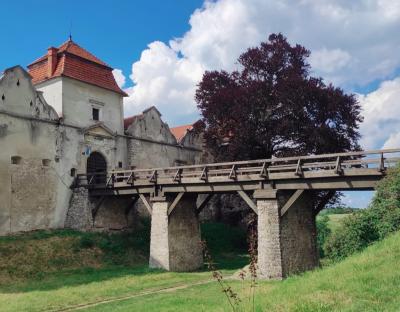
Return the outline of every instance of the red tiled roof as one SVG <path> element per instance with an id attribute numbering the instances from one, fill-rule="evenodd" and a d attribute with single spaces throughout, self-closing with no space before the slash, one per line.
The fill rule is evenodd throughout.
<path id="1" fill-rule="evenodd" d="M 104 88 L 118 93 L 124 96 L 128 96 L 118 85 L 115 80 L 111 67 L 81 47 L 71 40 L 69 40 L 57 48 L 57 62 L 54 70 L 51 76 L 48 75 L 48 55 L 43 56 L 32 63 L 28 66 L 28 70 L 32 78 L 32 82 L 35 84 L 57 77 L 64 76 Z"/>
<path id="2" fill-rule="evenodd" d="M 187 131 L 189 131 L 193 129 L 193 125 L 191 124 L 189 125 L 184 125 L 172 128 L 170 128 L 170 130 L 175 137 L 178 142 L 180 142 L 182 138 L 186 135 Z"/>

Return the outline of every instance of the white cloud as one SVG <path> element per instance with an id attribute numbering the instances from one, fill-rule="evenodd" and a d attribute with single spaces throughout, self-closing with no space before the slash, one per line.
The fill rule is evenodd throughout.
<path id="1" fill-rule="evenodd" d="M 172 122 L 186 115 L 192 115 L 197 112 L 193 94 L 205 69 L 224 69 L 231 70 L 237 67 L 236 58 L 249 47 L 257 45 L 273 32 L 282 32 L 293 43 L 299 43 L 310 49 L 313 54 L 311 61 L 315 73 L 349 90 L 356 85 L 362 85 L 378 79 L 387 79 L 400 65 L 398 54 L 400 47 L 400 37 L 398 33 L 400 26 L 400 9 L 397 1 L 385 0 L 355 0 L 350 2 L 346 0 L 323 0 L 319 1 L 307 0 L 285 0 L 281 1 L 269 0 L 221 0 L 205 2 L 202 8 L 195 11 L 190 18 L 190 30 L 180 38 L 174 39 L 168 43 L 156 42 L 150 43 L 137 62 L 133 64 L 131 78 L 136 85 L 128 90 L 130 96 L 126 101 L 126 110 L 128 114 L 136 113 L 151 105 L 156 105 L 163 114 L 166 120 Z"/>
<path id="2" fill-rule="evenodd" d="M 118 69 L 114 69 L 113 72 L 114 77 L 119 87 L 122 88 L 125 86 L 126 81 L 126 77 L 123 75 L 122 70 Z"/>
<path id="3" fill-rule="evenodd" d="M 186 58 L 181 58 L 168 46 L 161 42 L 153 42 L 142 52 L 140 60 L 132 65 L 132 74 L 130 77 L 133 81 L 135 85 L 126 91 L 130 95 L 125 102 L 125 109 L 127 114 L 137 113 L 150 106 L 155 105 L 167 117 L 166 120 L 171 120 L 180 116 L 193 114 L 196 109 L 193 98 L 197 82 L 201 79 L 204 69 L 201 64 L 193 62 Z"/>
<path id="4" fill-rule="evenodd" d="M 383 148 L 387 149 L 394 148 L 399 148 L 400 146 L 400 129 L 399 132 L 395 133 L 392 133 L 386 141 L 383 146 Z"/>
<path id="5" fill-rule="evenodd" d="M 363 136 L 361 142 L 363 148 L 367 149 L 400 147 L 400 105 L 399 101 L 400 97 L 400 77 L 381 83 L 378 89 L 366 95 L 361 95 L 358 97 L 363 109 L 364 121 L 362 124 L 360 129 Z"/>
<path id="6" fill-rule="evenodd" d="M 323 68 L 325 72 L 330 73 L 335 71 L 347 65 L 350 61 L 351 57 L 349 53 L 340 49 L 328 50 L 324 47 L 323 49 L 317 50 L 312 53 L 310 60 L 311 66 L 317 68 Z"/>

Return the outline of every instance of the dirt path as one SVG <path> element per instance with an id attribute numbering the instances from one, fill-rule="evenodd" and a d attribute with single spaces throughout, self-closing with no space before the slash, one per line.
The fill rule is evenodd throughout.
<path id="1" fill-rule="evenodd" d="M 62 312 L 75 311 L 84 309 L 96 306 L 113 302 L 128 300 L 134 298 L 155 294 L 173 292 L 179 290 L 185 289 L 194 286 L 201 285 L 213 282 L 211 278 L 210 280 L 206 280 L 194 283 L 181 285 L 153 290 L 144 291 L 139 293 L 118 297 L 115 297 L 94 302 L 75 305 L 59 309 L 48 310 L 48 312 Z"/>

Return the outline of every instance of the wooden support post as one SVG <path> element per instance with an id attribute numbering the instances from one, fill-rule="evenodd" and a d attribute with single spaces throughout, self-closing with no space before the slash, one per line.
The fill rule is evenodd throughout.
<path id="1" fill-rule="evenodd" d="M 300 197 L 303 194 L 304 190 L 296 190 L 293 195 L 289 198 L 285 204 L 285 205 L 281 208 L 280 213 L 281 218 L 295 203 Z"/>
<path id="2" fill-rule="evenodd" d="M 179 182 L 179 183 L 181 182 L 181 178 L 182 170 L 183 169 L 179 168 L 176 173 L 173 179 L 174 182 Z"/>
<path id="3" fill-rule="evenodd" d="M 233 165 L 230 172 L 229 177 L 229 179 L 235 180 L 237 179 L 236 166 L 237 165 Z"/>
<path id="4" fill-rule="evenodd" d="M 343 172 L 341 165 L 341 158 L 342 157 L 338 156 L 336 162 L 334 173 L 337 174 L 342 174 Z"/>
<path id="5" fill-rule="evenodd" d="M 268 177 L 267 163 L 265 162 L 264 162 L 261 170 L 259 176 L 260 174 L 260 177 L 267 179 Z"/>
<path id="6" fill-rule="evenodd" d="M 212 193 L 208 193 L 210 194 L 207 194 L 205 198 L 199 203 L 197 207 L 196 212 L 198 214 L 203 210 L 209 201 L 213 196 L 214 194 Z"/>
<path id="7" fill-rule="evenodd" d="M 132 185 L 133 185 L 135 180 L 136 180 L 135 173 L 132 171 L 128 178 L 126 183 Z"/>
<path id="8" fill-rule="evenodd" d="M 168 216 L 172 213 L 175 208 L 185 193 L 181 192 L 182 193 L 178 193 L 174 200 L 171 204 L 168 209 Z"/>
<path id="9" fill-rule="evenodd" d="M 384 172 L 385 170 L 384 158 L 384 154 L 382 152 L 380 155 L 380 164 L 378 170 L 380 172 Z"/>
<path id="10" fill-rule="evenodd" d="M 147 209 L 150 215 L 152 215 L 152 208 L 151 206 L 144 195 L 145 194 L 139 194 L 139 196 L 143 203 Z"/>
<path id="11" fill-rule="evenodd" d="M 208 181 L 208 168 L 206 167 L 205 166 L 201 174 L 200 179 L 206 182 Z"/>
<path id="12" fill-rule="evenodd" d="M 157 170 L 154 170 L 149 180 L 151 183 L 157 183 Z"/>
<path id="13" fill-rule="evenodd" d="M 248 195 L 243 191 L 237 191 L 237 192 L 240 196 L 248 205 L 257 215 L 258 213 L 257 207 L 256 205 Z"/>
<path id="14" fill-rule="evenodd" d="M 303 173 L 301 165 L 301 159 L 299 159 L 297 163 L 295 174 L 297 176 L 302 176 Z"/>
<path id="15" fill-rule="evenodd" d="M 115 180 L 115 176 L 116 175 L 112 174 L 111 175 L 107 182 L 106 181 L 106 186 L 107 188 L 110 184 L 111 181 L 113 186 Z"/>

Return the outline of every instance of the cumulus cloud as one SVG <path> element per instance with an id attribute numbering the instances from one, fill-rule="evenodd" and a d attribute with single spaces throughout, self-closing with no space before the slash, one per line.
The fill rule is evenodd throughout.
<path id="1" fill-rule="evenodd" d="M 128 114 L 140 111 L 150 106 L 155 105 L 163 114 L 169 120 L 181 115 L 190 115 L 195 111 L 194 98 L 193 100 L 196 85 L 201 78 L 204 70 L 201 64 L 193 62 L 186 58 L 179 57 L 177 53 L 164 43 L 160 42 L 153 42 L 141 54 L 140 60 L 132 65 L 132 74 L 130 77 L 134 83 L 133 87 L 126 90 L 130 96 L 125 100 L 125 107 Z"/>
<path id="2" fill-rule="evenodd" d="M 363 148 L 367 149 L 384 148 L 395 148 L 400 147 L 400 105 L 399 101 L 400 97 L 400 76 L 398 78 L 381 83 L 378 89 L 366 95 L 360 95 L 359 98 L 360 104 L 362 105 L 364 118 L 365 118 L 360 130 L 363 135 L 361 142 Z"/>
<path id="3" fill-rule="evenodd" d="M 313 52 L 312 56 L 310 61 L 312 66 L 316 68 L 324 68 L 324 72 L 333 72 L 347 65 L 350 61 L 351 57 L 349 53 L 340 49 L 328 50 L 325 48 Z"/>
<path id="4" fill-rule="evenodd" d="M 273 32 L 282 32 L 293 43 L 300 43 L 312 51 L 311 63 L 315 74 L 349 90 L 354 86 L 366 84 L 377 79 L 387 79 L 400 65 L 398 54 L 400 47 L 400 37 L 398 33 L 400 26 L 400 9 L 397 1 L 385 0 L 362 1 L 328 0 L 315 1 L 311 0 L 285 0 L 281 1 L 269 0 L 223 0 L 215 1 L 207 0 L 200 9 L 194 11 L 189 20 L 190 29 L 182 37 L 174 39 L 167 43 L 157 42 L 150 43 L 142 53 L 140 59 L 132 65 L 132 73 L 130 77 L 135 85 L 126 91 L 131 95 L 125 102 L 127 114 L 137 113 L 151 105 L 156 105 L 163 114 L 165 119 L 172 123 L 186 115 L 191 116 L 197 112 L 194 100 L 194 92 L 204 70 L 219 69 L 233 70 L 237 67 L 236 58 L 249 47 L 257 45 Z"/>
<path id="5" fill-rule="evenodd" d="M 114 77 L 119 87 L 122 88 L 124 87 L 126 82 L 126 78 L 122 71 L 123 70 L 118 69 L 114 69 L 113 72 Z"/>

